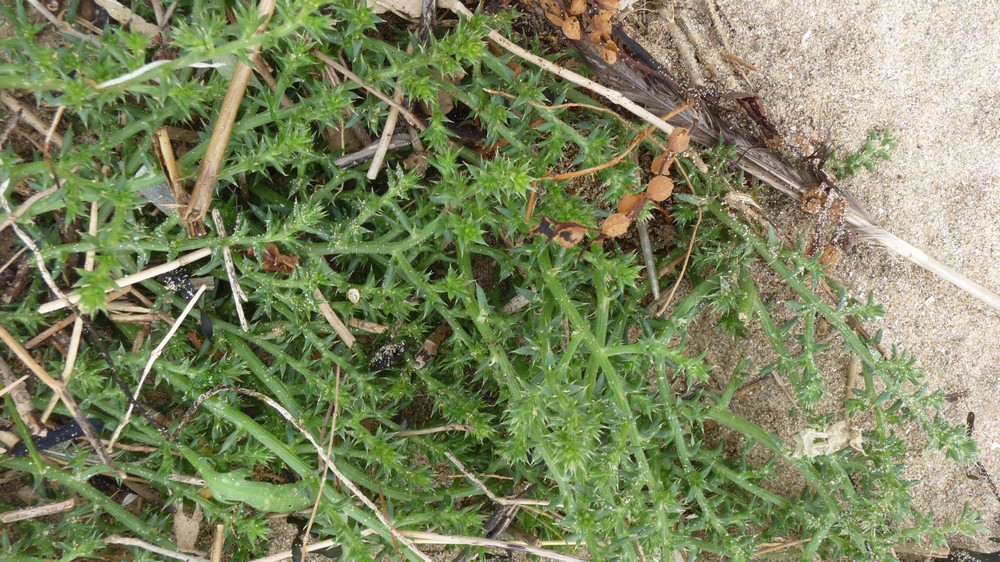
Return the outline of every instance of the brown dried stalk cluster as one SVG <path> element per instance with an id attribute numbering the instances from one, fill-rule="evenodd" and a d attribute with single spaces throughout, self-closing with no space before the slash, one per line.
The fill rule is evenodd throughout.
<path id="1" fill-rule="evenodd" d="M 551 22 L 561 28 L 566 37 L 572 40 L 580 40 L 585 32 L 602 57 L 609 64 L 614 64 L 618 57 L 618 47 L 612 38 L 612 18 L 617 14 L 619 7 L 619 0 L 569 0 L 568 4 L 562 0 L 537 0 L 537 5 Z"/>

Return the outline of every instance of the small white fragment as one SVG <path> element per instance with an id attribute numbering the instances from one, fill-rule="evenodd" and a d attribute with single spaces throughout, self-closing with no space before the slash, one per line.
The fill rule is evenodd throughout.
<path id="1" fill-rule="evenodd" d="M 806 457 L 811 459 L 818 456 L 832 454 L 848 446 L 863 454 L 862 441 L 862 434 L 860 430 L 850 429 L 845 421 L 841 420 L 830 425 L 826 431 L 819 431 L 807 427 L 792 437 L 795 447 L 791 457 L 796 458 Z"/>
<path id="2" fill-rule="evenodd" d="M 360 302 L 361 296 L 360 292 L 356 288 L 352 288 L 348 290 L 347 295 L 348 300 L 353 304 L 357 304 Z"/>

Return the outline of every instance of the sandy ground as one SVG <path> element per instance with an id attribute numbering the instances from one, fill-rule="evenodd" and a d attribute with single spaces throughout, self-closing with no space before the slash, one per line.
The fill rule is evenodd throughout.
<path id="1" fill-rule="evenodd" d="M 861 146 L 871 128 L 891 129 L 901 141 L 890 162 L 844 186 L 864 203 L 880 225 L 994 291 L 1000 292 L 1000 170 L 1000 62 L 1000 0 L 949 2 L 926 0 L 836 2 L 831 0 L 685 0 L 663 5 L 639 2 L 627 20 L 646 38 L 653 53 L 683 69 L 675 47 L 679 29 L 704 72 L 695 81 L 755 93 L 787 134 L 848 149 Z M 859 298 L 874 290 L 875 299 L 887 307 L 887 316 L 875 326 L 885 331 L 884 342 L 908 348 L 926 370 L 932 387 L 954 394 L 946 413 L 955 423 L 964 423 L 967 412 L 975 412 L 981 462 L 995 478 L 1000 472 L 1000 311 L 993 310 L 906 261 L 890 257 L 879 247 L 863 243 L 836 271 Z M 989 531 L 971 544 L 959 540 L 957 544 L 995 550 L 986 537 L 1000 535 L 1000 505 L 985 482 L 968 478 L 969 470 L 946 463 L 942 455 L 911 451 L 911 477 L 922 481 L 915 491 L 916 504 L 943 517 L 957 517 L 965 501 L 981 512 Z M 728 52 L 752 64 L 757 70 L 737 67 L 711 55 Z"/>

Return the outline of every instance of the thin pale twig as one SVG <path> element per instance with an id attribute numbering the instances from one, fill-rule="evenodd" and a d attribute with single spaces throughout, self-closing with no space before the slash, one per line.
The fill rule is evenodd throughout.
<path id="1" fill-rule="evenodd" d="M 96 45 L 101 43 L 96 37 L 84 34 L 74 29 L 67 23 L 58 19 L 46 8 L 37 0 L 27 0 L 29 4 L 33 7 L 47 20 L 62 32 L 72 36 L 92 43 Z"/>
<path id="2" fill-rule="evenodd" d="M 341 64 L 318 50 L 314 50 L 313 54 L 323 62 L 363 88 L 367 91 L 392 107 L 397 109 L 404 118 L 420 131 L 426 130 L 427 126 L 415 115 L 400 104 L 391 99 L 381 92 L 370 86 L 354 73 Z"/>
<path id="3" fill-rule="evenodd" d="M 64 501 L 48 503 L 27 508 L 0 513 L 0 523 L 6 524 L 14 522 L 53 515 L 71 510 L 76 504 L 76 500 L 69 499 Z"/>
<path id="4" fill-rule="evenodd" d="M 490 490 L 473 474 L 450 452 L 446 451 L 445 455 L 462 473 L 488 496 L 490 500 L 495 503 L 503 505 L 530 506 L 549 506 L 550 502 L 543 500 L 526 500 L 502 498 L 496 495 Z"/>
<path id="5" fill-rule="evenodd" d="M 685 253 L 682 267 L 664 303 L 655 315 L 662 316 L 672 301 L 675 294 L 685 274 L 699 227 L 702 221 L 703 215 L 701 208 L 698 206 L 698 218 L 692 233 L 688 248 Z"/>
<path id="6" fill-rule="evenodd" d="M 248 302 L 248 298 L 238 281 L 234 264 L 232 258 L 230 247 L 226 244 L 223 248 L 223 255 L 225 268 L 232 290 L 234 303 L 241 326 L 244 332 L 248 332 L 249 328 L 241 302 Z M 220 212 L 216 209 L 212 209 L 212 215 L 213 221 L 217 229 L 217 235 L 221 237 L 227 236 Z"/>
<path id="7" fill-rule="evenodd" d="M 211 558 L 211 562 L 221 562 L 222 558 L 225 536 L 224 532 L 225 526 L 222 524 L 217 524 L 210 553 Z"/>
<path id="8" fill-rule="evenodd" d="M 30 377 L 29 375 L 25 375 L 7 385 L 0 390 L 0 397 L 4 396 L 9 392 L 13 390 Z"/>
<path id="9" fill-rule="evenodd" d="M 104 539 L 104 543 L 136 547 L 159 555 L 164 556 L 185 562 L 210 562 L 210 560 L 199 556 L 190 555 L 166 549 L 135 538 L 116 536 L 112 536 Z"/>
<path id="10" fill-rule="evenodd" d="M 370 164 L 366 177 L 370 180 L 376 179 L 382 166 L 393 137 L 400 112 L 398 107 L 402 107 L 403 95 L 397 80 L 393 100 L 397 104 L 391 107 L 381 136 L 375 153 Z"/>
<path id="11" fill-rule="evenodd" d="M 122 289 L 134 284 L 157 276 L 211 255 L 211 248 L 201 248 L 173 260 L 121 278 L 114 281 L 117 289 Z M 44 314 L 59 310 L 80 301 L 80 295 L 71 295 L 50 301 L 40 306 L 38 312 Z"/>
<path id="12" fill-rule="evenodd" d="M 22 248 L 19 250 L 10 257 L 11 258 L 0 267 L 0 273 L 2 273 L 16 261 L 23 254 L 27 251 L 27 248 Z"/>
<path id="13" fill-rule="evenodd" d="M 350 349 L 355 343 L 355 338 L 333 309 L 332 309 L 320 290 L 316 288 L 313 295 L 318 302 L 319 308 L 321 313 L 337 334 Z"/>
<path id="14" fill-rule="evenodd" d="M 124 428 L 130 421 L 134 405 L 149 374 L 156 359 L 160 357 L 167 344 L 173 337 L 188 314 L 197 303 L 200 297 L 207 288 L 203 284 L 187 304 L 177 319 L 161 342 L 152 352 L 143 370 L 130 403 L 123 420 L 116 429 L 110 441 L 111 447 L 115 444 Z"/>
<path id="15" fill-rule="evenodd" d="M 675 128 L 654 114 L 633 102 L 620 92 L 606 87 L 530 52 L 520 47 L 496 31 L 490 31 L 488 37 L 503 48 L 523 59 L 532 63 L 546 71 L 587 89 L 626 109 L 630 112 L 669 135 Z M 470 19 L 474 15 L 457 0 L 441 0 L 438 5 L 460 14 Z"/>
<path id="16" fill-rule="evenodd" d="M 586 562 L 587 559 L 563 554 L 537 547 L 521 542 L 515 542 L 464 536 L 442 535 L 434 533 L 417 531 L 407 531 L 404 535 L 422 544 L 467 545 L 477 546 L 494 547 L 517 552 L 523 552 L 543 558 L 565 562 Z"/>
<path id="17" fill-rule="evenodd" d="M 339 412 L 339 405 L 341 374 L 341 369 L 338 364 L 336 368 L 335 391 L 331 425 L 327 445 L 327 457 L 332 459 L 332 451 L 336 436 L 337 421 Z M 311 529 L 319 508 L 326 482 L 327 473 L 329 465 L 324 462 L 318 493 L 310 517 L 303 532 L 302 550 L 306 550 L 311 533 Z"/>
<path id="18" fill-rule="evenodd" d="M 424 435 L 453 431 L 458 431 L 472 433 L 476 430 L 472 426 L 454 423 L 441 426 L 421 429 L 407 430 L 400 431 L 395 434 L 398 437 L 404 437 Z"/>
<path id="19" fill-rule="evenodd" d="M 116 0 L 93 0 L 97 5 L 104 9 L 111 18 L 117 21 L 123 26 L 127 26 L 132 30 L 156 38 L 160 33 L 159 26 L 151 24 L 128 8 L 120 3 Z"/>
<path id="20" fill-rule="evenodd" d="M 35 194 L 23 201 L 21 205 L 16 209 L 12 211 L 8 209 L 8 215 L 0 224 L 0 233 L 4 230 L 27 212 L 34 203 L 54 193 L 58 189 L 56 185 Z M 0 188 L 0 195 L 6 202 L 6 196 L 5 192 L 7 183 L 6 181 L 3 188 Z"/>

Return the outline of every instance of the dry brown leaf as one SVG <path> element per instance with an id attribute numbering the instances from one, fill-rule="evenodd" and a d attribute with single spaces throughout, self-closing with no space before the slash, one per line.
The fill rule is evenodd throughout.
<path id="1" fill-rule="evenodd" d="M 615 213 L 606 218 L 600 231 L 609 238 L 614 238 L 623 235 L 628 229 L 631 223 L 631 219 L 627 215 L 620 213 Z"/>
<path id="2" fill-rule="evenodd" d="M 651 179 L 646 191 L 647 196 L 652 200 L 660 203 L 670 197 L 674 188 L 673 180 L 669 177 L 664 175 L 658 175 Z"/>
<path id="3" fill-rule="evenodd" d="M 586 11 L 587 4 L 586 0 L 572 0 L 572 1 L 568 9 L 568 13 L 574 16 L 582 14 Z"/>
<path id="4" fill-rule="evenodd" d="M 288 255 L 282 254 L 276 245 L 272 243 L 264 243 L 265 253 L 262 258 L 262 267 L 264 271 L 275 272 L 280 272 L 287 275 L 298 265 L 299 257 L 294 255 Z M 252 247 L 249 253 L 252 257 L 256 256 Z"/>
<path id="5" fill-rule="evenodd" d="M 174 515 L 173 525 L 177 548 L 182 551 L 190 551 L 195 550 L 197 540 L 200 530 L 200 526 L 202 518 L 202 510 L 200 505 L 196 504 L 193 512 L 189 515 L 185 514 L 182 506 L 178 502 L 176 511 Z"/>
<path id="6" fill-rule="evenodd" d="M 539 224 L 530 230 L 534 234 L 541 234 L 551 241 L 555 241 L 565 248 L 571 248 L 580 243 L 586 234 L 587 228 L 581 224 L 573 222 L 569 222 L 553 221 L 545 217 L 542 217 Z"/>

